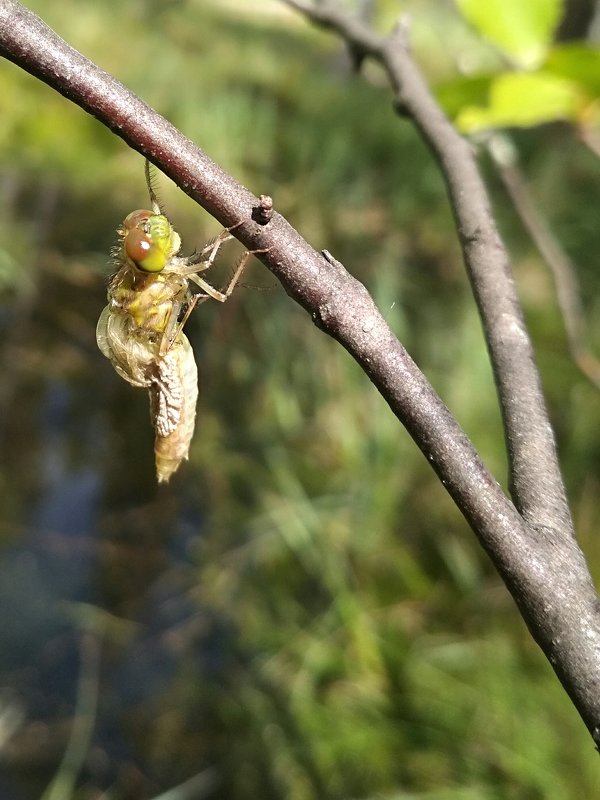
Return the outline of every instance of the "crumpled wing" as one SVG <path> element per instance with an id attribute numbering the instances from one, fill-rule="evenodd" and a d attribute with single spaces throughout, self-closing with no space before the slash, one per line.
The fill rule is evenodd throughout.
<path id="1" fill-rule="evenodd" d="M 109 305 L 105 307 L 101 314 L 97 325 L 96 336 L 99 349 L 111 362 L 117 373 L 128 382 L 134 386 L 151 388 L 153 367 L 158 357 L 159 343 L 145 331 L 140 336 L 140 329 L 132 329 L 129 317 L 125 314 L 114 313 Z"/>

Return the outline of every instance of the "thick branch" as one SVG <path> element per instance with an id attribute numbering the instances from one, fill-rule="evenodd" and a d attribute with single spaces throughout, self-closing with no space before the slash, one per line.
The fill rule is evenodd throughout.
<path id="1" fill-rule="evenodd" d="M 557 519 L 548 528 L 528 526 L 482 463 L 470 442 L 385 322 L 367 292 L 331 255 L 316 252 L 277 212 L 265 220 L 259 200 L 229 176 L 163 118 L 60 39 L 44 23 L 13 0 L 0 0 L 0 53 L 37 76 L 95 116 L 170 176 L 182 189 L 226 226 L 241 222 L 234 233 L 248 248 L 269 248 L 259 256 L 283 284 L 287 292 L 310 313 L 318 326 L 339 341 L 364 369 L 419 446 L 489 554 L 519 606 L 536 640 L 546 653 L 596 741 L 600 744 L 600 629 L 595 592 L 582 555 L 573 538 L 557 533 Z"/>

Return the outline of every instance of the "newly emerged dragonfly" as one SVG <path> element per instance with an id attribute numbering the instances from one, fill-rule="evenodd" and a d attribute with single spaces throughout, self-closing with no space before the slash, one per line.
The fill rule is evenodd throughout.
<path id="1" fill-rule="evenodd" d="M 128 215 L 118 230 L 119 244 L 111 251 L 116 270 L 109 283 L 108 304 L 102 312 L 97 325 L 97 342 L 101 351 L 112 363 L 117 373 L 132 385 L 149 389 L 151 420 L 155 430 L 155 459 L 158 482 L 166 482 L 188 456 L 190 444 L 193 435 L 198 391 L 198 374 L 192 348 L 183 331 L 184 324 L 196 305 L 210 298 L 223 303 L 229 298 L 250 256 L 247 251 L 241 259 L 227 288 L 221 293 L 199 275 L 212 265 L 221 245 L 233 236 L 227 228 L 199 252 L 189 257 L 178 256 L 181 239 L 161 209 L 152 185 L 149 164 L 146 160 L 145 172 L 151 208 L 138 210 Z M 199 293 L 192 293 L 190 282 L 200 289 Z"/>

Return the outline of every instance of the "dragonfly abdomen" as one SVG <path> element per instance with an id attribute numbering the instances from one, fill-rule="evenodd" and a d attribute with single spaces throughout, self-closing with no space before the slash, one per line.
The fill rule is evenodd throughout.
<path id="1" fill-rule="evenodd" d="M 176 341 L 168 352 L 156 361 L 154 374 L 150 388 L 150 409 L 152 422 L 155 429 L 155 458 L 158 482 L 166 482 L 177 469 L 183 460 L 188 458 L 190 445 L 194 430 L 197 398 L 198 394 L 198 374 L 193 352 L 186 336 L 181 332 Z"/>

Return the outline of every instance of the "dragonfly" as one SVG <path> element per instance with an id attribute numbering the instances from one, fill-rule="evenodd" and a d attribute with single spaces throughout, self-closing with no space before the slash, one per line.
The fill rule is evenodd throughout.
<path id="1" fill-rule="evenodd" d="M 241 258 L 227 287 L 222 291 L 217 290 L 201 276 L 211 267 L 222 244 L 232 238 L 231 228 L 225 229 L 198 252 L 188 256 L 180 255 L 181 239 L 162 209 L 154 189 L 149 161 L 145 161 L 145 174 L 151 208 L 136 210 L 129 214 L 117 230 L 118 242 L 111 252 L 115 270 L 108 287 L 108 303 L 100 315 L 96 332 L 99 349 L 111 362 L 117 373 L 131 385 L 148 389 L 150 401 L 150 415 L 155 434 L 154 448 L 157 479 L 159 483 L 167 482 L 187 457 L 194 431 L 198 390 L 198 372 L 193 350 L 182 329 L 194 308 L 210 298 L 222 303 L 230 297 L 252 252 L 247 250 Z"/>

